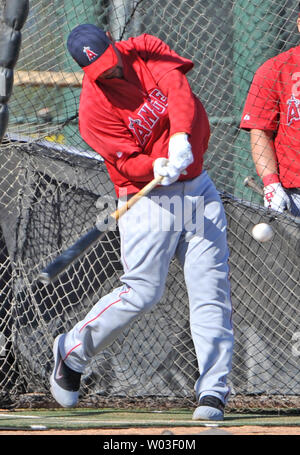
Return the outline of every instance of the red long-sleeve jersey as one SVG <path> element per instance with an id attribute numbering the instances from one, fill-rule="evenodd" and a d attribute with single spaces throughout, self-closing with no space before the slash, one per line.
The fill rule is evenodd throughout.
<path id="1" fill-rule="evenodd" d="M 185 75 L 194 65 L 191 61 L 178 55 L 159 39 L 145 33 L 138 37 L 116 43 L 117 48 L 121 54 L 124 78 L 103 79 L 94 82 L 84 75 L 79 110 L 79 129 L 84 140 L 103 157 L 118 197 L 121 189 L 126 189 L 127 194 L 135 193 L 153 178 L 153 162 L 157 157 L 168 157 L 168 145 L 170 136 L 177 132 L 184 132 L 189 134 L 195 161 L 187 168 L 187 175 L 180 175 L 180 180 L 191 179 L 202 173 L 203 156 L 207 148 L 210 134 L 209 124 L 205 110 L 201 102 L 192 92 Z"/>
<path id="2" fill-rule="evenodd" d="M 282 184 L 285 188 L 300 188 L 300 94 L 299 90 L 300 82 L 300 46 L 297 46 L 268 60 L 261 65 L 256 72 L 249 90 L 243 111 L 240 127 L 247 130 L 255 129 L 273 131 L 275 136 L 274 141 L 280 180 Z"/>

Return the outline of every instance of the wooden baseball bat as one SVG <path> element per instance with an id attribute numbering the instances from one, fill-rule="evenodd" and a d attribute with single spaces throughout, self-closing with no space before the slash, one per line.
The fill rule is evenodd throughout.
<path id="1" fill-rule="evenodd" d="M 254 191 L 262 196 L 264 196 L 263 187 L 258 184 L 254 179 L 253 177 L 249 176 L 247 177 L 246 177 L 244 181 L 244 185 L 251 188 Z"/>
<path id="2" fill-rule="evenodd" d="M 69 266 L 97 241 L 98 241 L 108 232 L 118 219 L 122 216 L 135 204 L 144 196 L 145 196 L 154 188 L 161 183 L 163 177 L 159 176 L 154 179 L 128 200 L 125 204 L 105 218 L 101 225 L 96 226 L 89 231 L 63 252 L 60 256 L 56 257 L 53 261 L 42 270 L 38 276 L 38 280 L 46 284 L 53 282 L 57 276 Z"/>
<path id="3" fill-rule="evenodd" d="M 19 70 L 14 72 L 14 86 L 48 86 L 53 87 L 57 86 L 62 87 L 81 87 L 82 83 L 82 79 L 84 74 L 82 71 L 78 72 L 50 71 L 36 71 L 32 70 L 28 71 L 24 70 Z"/>

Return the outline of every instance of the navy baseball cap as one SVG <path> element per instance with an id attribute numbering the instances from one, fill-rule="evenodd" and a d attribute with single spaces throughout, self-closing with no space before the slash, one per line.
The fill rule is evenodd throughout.
<path id="1" fill-rule="evenodd" d="M 91 24 L 81 24 L 74 28 L 70 33 L 67 40 L 67 47 L 72 57 L 91 79 L 95 80 L 103 73 L 117 64 L 118 60 L 117 56 L 110 40 L 104 31 L 95 25 Z"/>

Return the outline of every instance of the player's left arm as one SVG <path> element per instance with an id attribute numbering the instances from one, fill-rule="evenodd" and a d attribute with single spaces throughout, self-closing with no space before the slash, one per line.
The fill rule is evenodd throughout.
<path id="1" fill-rule="evenodd" d="M 267 176 L 271 174 L 278 174 L 278 166 L 274 143 L 274 131 L 266 130 L 262 130 L 254 128 L 250 130 L 250 135 L 251 149 L 253 161 L 256 168 L 257 173 L 262 180 Z"/>
<path id="2" fill-rule="evenodd" d="M 180 69 L 173 69 L 165 74 L 159 81 L 158 85 L 161 90 L 168 98 L 168 111 L 170 123 L 170 137 L 175 134 L 183 132 L 189 135 L 191 134 L 196 111 L 196 104 L 194 95 L 186 76 L 182 73 Z"/>
<path id="3" fill-rule="evenodd" d="M 193 156 L 189 139 L 191 133 L 193 120 L 195 115 L 196 106 L 195 99 L 185 75 L 194 65 L 192 61 L 179 55 L 163 41 L 156 37 L 148 34 L 145 34 L 133 39 L 135 48 L 146 64 L 158 86 L 161 90 L 168 98 L 168 109 L 170 124 L 169 158 L 177 169 L 181 172 L 193 162 Z"/>
<path id="4" fill-rule="evenodd" d="M 194 95 L 187 79 L 180 69 L 174 69 L 169 71 L 159 80 L 158 85 L 161 90 L 168 98 L 168 111 L 170 124 L 169 157 L 170 161 L 179 169 L 183 171 L 194 161 L 193 154 L 189 138 L 192 132 L 193 124 L 196 113 L 196 103 Z"/>

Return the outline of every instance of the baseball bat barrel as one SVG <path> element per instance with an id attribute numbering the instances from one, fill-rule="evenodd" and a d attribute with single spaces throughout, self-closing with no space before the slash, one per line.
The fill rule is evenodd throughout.
<path id="1" fill-rule="evenodd" d="M 251 188 L 254 191 L 259 194 L 263 196 L 264 195 L 263 188 L 255 181 L 253 177 L 249 176 L 247 177 L 246 177 L 244 181 L 244 185 Z"/>
<path id="2" fill-rule="evenodd" d="M 81 87 L 82 84 L 83 72 L 76 72 L 72 73 L 68 72 L 44 71 L 33 71 L 17 70 L 14 75 L 14 86 L 46 86 L 53 87 L 57 86 L 62 87 Z"/>
<path id="3" fill-rule="evenodd" d="M 56 258 L 47 266 L 44 269 L 38 276 L 38 280 L 46 284 L 53 282 L 55 278 L 77 259 L 98 240 L 108 231 L 106 230 L 101 230 L 95 226 L 60 255 Z M 108 227 L 109 225 L 108 220 L 106 219 Z"/>
<path id="4" fill-rule="evenodd" d="M 106 217 L 101 224 L 98 224 L 89 231 L 63 252 L 41 271 L 38 276 L 38 280 L 46 284 L 53 282 L 57 276 L 65 270 L 75 261 L 87 251 L 93 244 L 101 239 L 108 232 L 118 219 L 122 216 L 136 203 L 144 196 L 145 196 L 154 188 L 161 183 L 162 177 L 157 177 L 150 182 L 118 209 Z"/>

